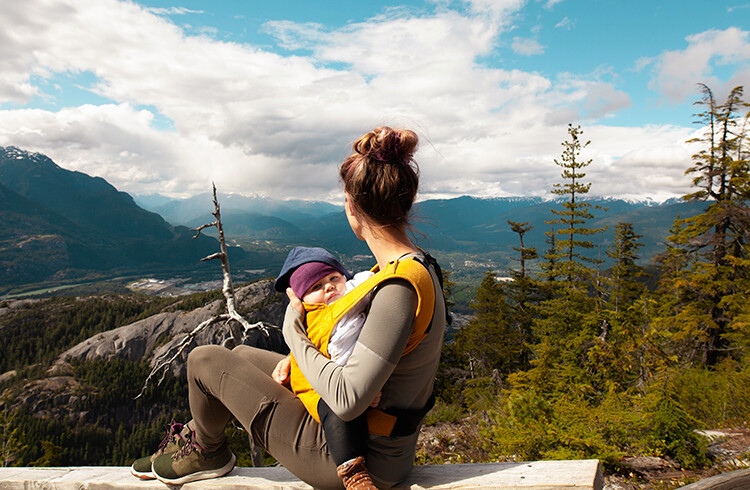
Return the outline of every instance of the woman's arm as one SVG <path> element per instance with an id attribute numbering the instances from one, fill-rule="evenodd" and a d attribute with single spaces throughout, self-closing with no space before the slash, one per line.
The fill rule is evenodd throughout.
<path id="1" fill-rule="evenodd" d="M 410 335 L 416 313 L 417 295 L 411 284 L 401 278 L 384 282 L 374 293 L 369 311 L 358 341 L 346 365 L 340 366 L 326 358 L 307 338 L 304 327 L 304 316 L 291 305 L 287 310 L 283 329 L 285 339 L 301 370 L 313 388 L 326 402 L 335 414 L 344 420 L 350 420 L 363 413 L 387 381 L 401 356 Z"/>

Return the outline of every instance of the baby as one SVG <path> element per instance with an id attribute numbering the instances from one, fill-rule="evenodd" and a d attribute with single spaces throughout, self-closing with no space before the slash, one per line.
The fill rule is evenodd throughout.
<path id="1" fill-rule="evenodd" d="M 282 291 L 289 287 L 305 303 L 316 303 L 331 304 L 375 274 L 368 271 L 358 273 L 353 277 L 333 255 L 321 248 L 295 247 L 289 254 L 276 281 L 275 290 Z M 329 449 L 346 488 L 375 488 L 365 467 L 364 458 L 367 448 L 367 423 L 365 413 L 347 423 L 336 416 L 321 397 L 317 406 L 317 413 L 325 433 Z M 369 295 L 351 308 L 334 326 L 328 341 L 328 353 L 332 361 L 339 365 L 345 365 L 355 345 L 366 317 L 365 311 L 370 301 Z M 289 364 L 286 359 L 277 366 L 272 377 L 281 384 L 289 383 Z M 380 397 L 379 393 L 370 406 L 376 406 Z"/>

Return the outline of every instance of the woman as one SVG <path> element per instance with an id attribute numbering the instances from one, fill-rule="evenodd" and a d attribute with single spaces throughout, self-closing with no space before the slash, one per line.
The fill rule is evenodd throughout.
<path id="1" fill-rule="evenodd" d="M 339 168 L 346 195 L 346 215 L 354 235 L 367 243 L 381 271 L 393 269 L 393 264 L 414 258 L 429 270 L 429 293 L 434 300 L 425 330 L 415 342 L 415 319 L 428 291 L 417 291 L 414 283 L 395 276 L 382 282 L 375 290 L 362 332 L 346 366 L 339 366 L 323 355 L 305 335 L 305 312 L 299 299 L 292 292 L 284 323 L 284 336 L 300 369 L 312 386 L 335 414 L 346 421 L 363 414 L 373 399 L 381 392 L 378 414 L 393 418 L 387 435 L 368 435 L 366 464 L 373 481 L 381 489 L 394 486 L 406 478 L 413 464 L 420 424 L 432 400 L 432 387 L 439 360 L 446 317 L 438 266 L 414 245 L 407 233 L 409 214 L 418 189 L 418 170 L 412 157 L 418 142 L 415 132 L 379 127 L 363 136 L 353 144 L 353 152 Z M 224 430 L 232 415 L 249 431 L 255 444 L 263 448 L 292 473 L 315 488 L 342 488 L 342 482 L 327 447 L 324 431 L 294 395 L 271 377 L 275 370 L 289 368 L 284 356 L 242 345 L 231 351 L 218 346 L 199 346 L 188 357 L 189 402 L 193 420 L 180 430 L 174 429 L 156 455 L 135 461 L 132 472 L 141 478 L 150 476 L 144 468 L 150 460 L 153 475 L 166 483 L 175 484 L 227 474 L 236 462 L 225 441 Z"/>

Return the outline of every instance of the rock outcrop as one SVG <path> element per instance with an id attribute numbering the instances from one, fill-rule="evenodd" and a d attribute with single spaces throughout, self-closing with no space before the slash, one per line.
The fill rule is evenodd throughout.
<path id="1" fill-rule="evenodd" d="M 146 359 L 153 365 L 155 360 L 180 342 L 190 332 L 202 322 L 222 312 L 224 308 L 224 300 L 220 299 L 192 311 L 178 310 L 160 313 L 144 319 L 94 336 L 69 349 L 60 355 L 57 362 L 64 363 L 73 359 L 91 360 L 98 358 L 110 359 L 115 357 L 130 360 Z M 252 332 L 245 343 L 272 350 L 284 352 L 286 348 L 277 325 L 281 324 L 286 301 L 283 296 L 275 292 L 272 280 L 262 280 L 240 288 L 236 292 L 238 310 L 250 323 L 263 322 L 268 325 L 269 337 L 261 332 Z M 193 344 L 186 353 L 197 345 L 212 344 L 222 344 L 230 335 L 229 330 L 220 323 L 203 331 L 197 335 Z M 184 373 L 184 362 L 177 361 L 172 367 L 172 372 L 178 376 Z"/>

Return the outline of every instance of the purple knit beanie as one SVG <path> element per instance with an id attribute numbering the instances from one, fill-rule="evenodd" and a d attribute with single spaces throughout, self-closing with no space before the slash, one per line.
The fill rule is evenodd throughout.
<path id="1" fill-rule="evenodd" d="M 320 262 L 313 261 L 305 263 L 296 268 L 292 273 L 289 279 L 289 284 L 296 296 L 301 299 L 308 289 L 321 279 L 332 273 L 340 273 L 340 271 L 330 265 Z"/>

